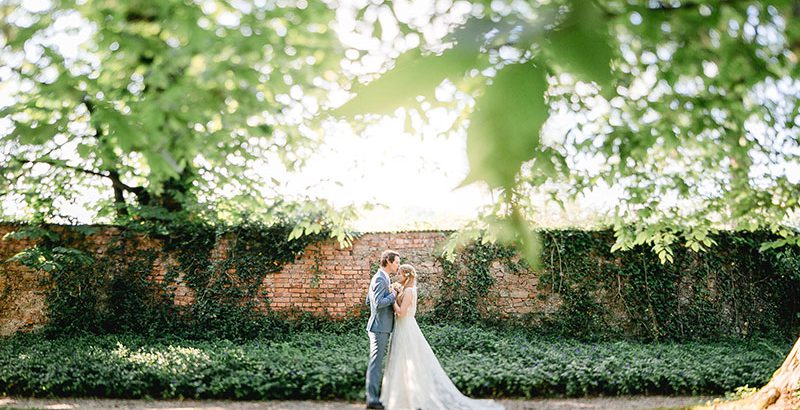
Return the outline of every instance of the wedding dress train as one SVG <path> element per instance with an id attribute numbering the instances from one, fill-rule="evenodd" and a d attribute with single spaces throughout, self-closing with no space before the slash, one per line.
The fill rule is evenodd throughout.
<path id="1" fill-rule="evenodd" d="M 381 402 L 390 410 L 476 410 L 505 409 L 502 405 L 491 400 L 477 400 L 464 396 L 447 376 L 415 320 L 417 300 L 416 286 L 407 290 L 405 297 L 413 297 L 407 315 L 396 318 L 388 360 L 382 384 Z"/>

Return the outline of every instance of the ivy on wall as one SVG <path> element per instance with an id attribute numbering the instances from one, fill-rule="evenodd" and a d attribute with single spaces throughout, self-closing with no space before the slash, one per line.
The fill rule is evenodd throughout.
<path id="1" fill-rule="evenodd" d="M 772 250 L 761 252 L 759 248 L 761 242 L 767 240 L 765 233 L 724 233 L 713 237 L 717 245 L 706 253 L 699 254 L 687 248 L 675 249 L 674 263 L 662 264 L 648 248 L 640 247 L 627 252 L 611 254 L 606 245 L 612 242 L 612 233 L 608 231 L 595 232 L 576 232 L 566 241 L 570 283 L 595 283 L 602 291 L 593 295 L 586 291 L 575 296 L 580 299 L 593 299 L 601 302 L 604 309 L 597 314 L 607 319 L 596 323 L 620 333 L 651 340 L 673 340 L 760 336 L 796 338 L 799 282 L 781 268 L 781 259 L 786 260 L 786 254 Z M 607 317 L 612 309 L 623 311 L 626 319 L 613 327 Z M 594 258 L 587 258 L 584 245 L 593 243 Z M 600 264 L 593 275 L 584 271 L 584 266 Z M 598 331 L 597 326 L 592 326 L 583 331 Z"/>
<path id="2" fill-rule="evenodd" d="M 609 252 L 615 239 L 612 231 L 542 231 L 543 248 L 540 269 L 534 272 L 515 263 L 514 250 L 483 244 L 472 244 L 461 251 L 454 262 L 439 260 L 443 268 L 442 294 L 433 312 L 435 318 L 472 322 L 480 320 L 528 328 L 540 333 L 595 338 L 633 338 L 643 340 L 673 340 L 763 337 L 795 339 L 800 327 L 800 255 L 793 249 L 759 251 L 760 243 L 769 239 L 767 233 L 723 233 L 712 238 L 719 244 L 706 253 L 696 253 L 687 248 L 675 250 L 673 263 L 663 264 L 651 250 L 641 246 L 628 251 Z M 532 313 L 513 318 L 497 318 L 478 310 L 480 299 L 485 297 L 494 281 L 489 267 L 493 261 L 500 261 L 510 270 L 538 276 L 539 308 Z"/>
<path id="3" fill-rule="evenodd" d="M 267 226 L 252 221 L 236 226 L 217 227 L 189 221 L 172 221 L 155 232 L 141 229 L 128 230 L 123 228 L 109 243 L 106 251 L 95 255 L 87 246 L 86 236 L 96 232 L 91 228 L 49 229 L 45 226 L 32 225 L 21 228 L 11 238 L 37 238 L 38 245 L 17 255 L 13 259 L 29 267 L 42 272 L 41 279 L 47 290 L 46 298 L 48 322 L 44 330 L 51 335 L 86 333 L 134 333 L 158 335 L 166 333 L 200 337 L 247 337 L 270 330 L 274 317 L 261 313 L 269 310 L 269 299 L 258 290 L 266 275 L 280 271 L 285 264 L 300 256 L 307 245 L 325 238 L 325 231 L 288 240 L 294 225 L 286 221 Z M 187 309 L 180 309 L 174 305 L 175 283 L 181 273 L 186 284 L 195 293 L 195 302 Z M 151 277 L 156 259 L 172 254 L 179 265 L 166 270 L 163 282 L 155 281 Z M 212 250 L 219 241 L 227 243 L 227 254 L 212 260 Z M 149 236 L 159 239 L 163 247 L 157 250 L 141 243 Z"/>
<path id="4" fill-rule="evenodd" d="M 187 284 L 195 292 L 196 298 L 190 309 L 190 321 L 194 328 L 201 332 L 211 332 L 226 336 L 245 335 L 257 333 L 265 327 L 263 321 L 268 319 L 261 311 L 269 311 L 269 298 L 259 289 L 266 275 L 280 271 L 284 265 L 295 260 L 309 244 L 320 241 L 327 236 L 323 232 L 304 236 L 291 240 L 287 240 L 295 226 L 288 222 L 274 224 L 269 226 L 254 222 L 248 222 L 237 226 L 227 227 L 214 231 L 203 225 L 182 225 L 172 238 L 168 238 L 165 250 L 178 255 L 180 271 L 186 272 Z M 214 261 L 210 259 L 211 248 L 220 240 L 227 243 L 227 254 Z"/>
<path id="5" fill-rule="evenodd" d="M 464 247 L 453 261 L 439 259 L 443 270 L 440 291 L 428 321 L 494 322 L 526 328 L 538 333 L 596 338 L 633 338 L 643 340 L 679 340 L 761 336 L 795 338 L 800 326 L 800 254 L 793 249 L 759 251 L 759 244 L 769 239 L 765 233 L 727 233 L 713 237 L 718 245 L 702 255 L 687 249 L 676 249 L 673 263 L 661 264 L 657 256 L 644 247 L 610 253 L 614 239 L 612 231 L 542 231 L 541 267 L 535 271 L 520 263 L 515 249 L 477 242 Z M 38 245 L 14 257 L 17 261 L 48 274 L 41 276 L 47 287 L 48 324 L 45 331 L 54 334 L 126 332 L 146 334 L 178 334 L 194 337 L 248 337 L 285 330 L 286 322 L 270 308 L 269 299 L 260 291 L 265 277 L 298 257 L 308 245 L 323 239 L 324 233 L 288 240 L 293 228 L 291 220 L 268 226 L 255 223 L 218 227 L 187 221 L 172 221 L 155 232 L 121 228 L 102 251 L 91 249 L 87 237 L 95 232 L 89 227 L 25 226 L 14 235 L 36 238 Z M 509 273 L 538 276 L 539 310 L 515 318 L 495 317 L 486 308 L 497 265 Z M 175 280 L 181 280 L 194 292 L 195 302 L 184 309 L 174 305 Z M 157 260 L 164 260 L 171 254 L 178 264 L 169 268 L 162 283 L 150 278 Z M 149 238 L 156 238 L 164 247 L 154 249 Z M 329 326 L 324 319 L 313 319 L 314 326 Z M 221 255 L 211 255 L 218 243 Z M 320 274 L 311 269 L 311 281 Z"/>
<path id="6" fill-rule="evenodd" d="M 466 246 L 458 256 L 451 261 L 446 258 L 441 257 L 436 260 L 441 264 L 443 275 L 440 287 L 441 293 L 433 310 L 432 317 L 439 320 L 453 320 L 471 323 L 477 322 L 486 316 L 479 310 L 479 302 L 484 298 L 495 281 L 490 268 L 494 261 L 501 261 L 511 272 L 518 272 L 524 269 L 523 265 L 513 259 L 517 253 L 511 248 L 489 243 L 483 243 L 479 240 Z"/>

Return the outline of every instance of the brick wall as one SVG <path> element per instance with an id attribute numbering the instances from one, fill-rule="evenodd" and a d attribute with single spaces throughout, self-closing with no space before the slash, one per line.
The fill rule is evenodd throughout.
<path id="1" fill-rule="evenodd" d="M 569 275 L 584 273 L 591 283 L 592 303 L 603 306 L 602 317 L 577 316 L 594 320 L 605 328 L 631 335 L 650 334 L 643 330 L 655 316 L 670 325 L 696 320 L 696 309 L 713 309 L 719 315 L 703 314 L 715 321 L 711 330 L 724 334 L 747 335 L 760 329 L 791 329 L 798 324 L 797 283 L 786 275 L 771 273 L 778 266 L 764 259 L 758 248 L 739 244 L 730 236 L 727 247 L 715 248 L 714 259 L 688 251 L 671 268 L 680 270 L 680 274 L 661 272 L 674 278 L 676 308 L 669 311 L 652 311 L 630 310 L 622 291 L 637 290 L 620 267 L 630 266 L 633 272 L 647 254 L 642 250 L 611 256 L 589 250 L 588 259 L 573 267 L 568 260 L 558 264 L 558 271 L 515 272 L 498 260 L 491 264 L 490 273 L 495 279 L 486 296 L 478 301 L 478 308 L 490 317 L 498 318 L 520 316 L 533 326 L 575 317 L 576 306 L 562 302 L 562 296 L 570 294 Z M 416 265 L 419 275 L 420 312 L 425 313 L 435 306 L 442 286 L 443 272 L 436 256 L 449 233 L 429 231 L 394 233 L 369 233 L 356 238 L 350 247 L 341 249 L 333 239 L 309 245 L 298 259 L 284 266 L 281 271 L 265 275 L 257 301 L 263 310 L 269 307 L 277 311 L 302 311 L 344 318 L 363 309 L 368 283 L 378 264 L 381 252 L 389 247 L 402 254 L 402 262 Z M 166 287 L 173 294 L 175 306 L 190 306 L 195 300 L 194 290 L 188 286 L 177 255 L 166 251 L 162 240 L 154 237 L 121 235 L 119 228 L 107 226 L 83 227 L 92 229 L 90 234 L 75 235 L 76 227 L 50 226 L 70 246 L 88 250 L 99 261 L 113 259 L 115 264 L 99 265 L 94 274 L 114 277 L 119 270 L 115 265 L 137 260 L 136 251 L 144 250 L 152 264 L 141 265 L 154 281 L 166 286 L 152 286 L 153 292 Z M 7 259 L 36 244 L 34 240 L 0 240 L 0 335 L 32 330 L 44 324 L 47 319 L 45 296 L 47 291 L 41 280 L 43 273 L 33 271 Z M 226 260 L 233 247 L 233 237 L 222 236 L 216 242 L 208 255 L 212 263 Z M 560 283 L 539 284 L 540 277 L 555 277 L 567 278 L 563 290 Z M 0 223 L 0 238 L 17 229 L 14 225 Z M 592 232 L 591 236 L 612 243 L 611 232 Z M 112 246 L 118 240 L 129 240 L 121 247 Z M 458 274 L 466 279 L 468 266 Z M 722 260 L 726 265 L 715 265 L 713 260 Z M 578 272 L 585 266 L 590 272 Z M 101 303 L 115 303 L 105 298 Z M 737 252 L 727 256 L 723 252 Z M 704 270 L 700 266 L 712 267 Z"/>
<path id="2" fill-rule="evenodd" d="M 279 311 L 296 310 L 329 314 L 336 317 L 343 317 L 362 309 L 371 276 L 378 264 L 381 251 L 391 248 L 402 254 L 402 262 L 414 264 L 419 274 L 420 312 L 429 311 L 434 305 L 442 275 L 442 268 L 436 260 L 439 245 L 446 239 L 448 232 L 421 231 L 394 233 L 369 233 L 356 238 L 350 247 L 342 249 L 335 240 L 328 240 L 308 246 L 301 257 L 277 273 L 266 275 L 261 288 L 272 308 Z M 7 259 L 36 243 L 29 240 L 2 240 L 0 244 L 0 335 L 7 335 L 17 331 L 27 331 L 42 325 L 46 319 L 44 295 L 46 290 L 39 282 L 40 274 Z M 506 272 L 500 263 L 494 263 L 492 271 L 497 279 L 482 307 L 496 314 L 505 315 L 530 312 L 542 304 L 535 299 L 536 279 L 534 275 L 514 274 Z M 139 247 L 160 251 L 152 267 L 152 279 L 162 283 L 170 266 L 177 269 L 179 265 L 173 255 L 164 253 L 160 240 L 141 236 L 137 241 Z M 120 233 L 115 227 L 98 227 L 97 231 L 85 237 L 84 246 L 97 256 L 107 251 L 112 238 Z M 179 274 L 170 285 L 175 288 L 175 305 L 187 306 L 193 303 L 195 294 L 185 283 L 183 275 Z M 217 242 L 210 255 L 212 261 L 227 258 L 230 240 L 224 237 Z M 0 237 L 16 229 L 13 225 L 0 224 Z M 64 233 L 69 227 L 56 226 L 51 228 Z"/>
<path id="3" fill-rule="evenodd" d="M 45 289 L 39 284 L 40 275 L 16 263 L 6 261 L 23 250 L 33 246 L 35 241 L 29 240 L 0 241 L 0 335 L 7 335 L 19 330 L 25 331 L 30 330 L 42 324 L 46 319 L 44 312 L 45 305 L 44 294 Z M 0 239 L 17 228 L 11 225 L 0 224 Z"/>
<path id="4" fill-rule="evenodd" d="M 394 249 L 401 253 L 403 262 L 414 264 L 420 273 L 419 284 L 432 284 L 441 272 L 441 267 L 434 262 L 434 254 L 437 244 L 445 238 L 445 234 L 432 232 L 408 232 L 393 234 L 366 234 L 356 239 L 351 247 L 341 250 L 337 243 L 331 240 L 309 246 L 301 258 L 285 267 L 280 273 L 267 275 L 262 285 L 274 309 L 279 310 L 296 308 L 317 313 L 327 312 L 335 316 L 343 316 L 358 310 L 363 306 L 367 288 L 382 251 L 388 248 Z M 319 278 L 316 287 L 313 279 L 315 275 Z"/>

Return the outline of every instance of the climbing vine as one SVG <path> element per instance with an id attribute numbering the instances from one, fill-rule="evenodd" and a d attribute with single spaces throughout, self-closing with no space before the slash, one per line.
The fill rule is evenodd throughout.
<path id="1" fill-rule="evenodd" d="M 111 236 L 104 251 L 88 248 L 87 236 L 97 230 L 33 225 L 22 228 L 13 235 L 37 239 L 37 245 L 17 255 L 12 259 L 42 273 L 41 280 L 47 291 L 46 298 L 48 322 L 45 329 L 48 334 L 102 333 L 177 334 L 201 337 L 244 337 L 268 330 L 271 320 L 268 297 L 258 289 L 267 275 L 280 271 L 285 264 L 295 260 L 308 245 L 325 237 L 325 231 L 288 240 L 294 226 L 288 219 L 269 225 L 249 221 L 237 226 L 213 226 L 203 223 L 178 220 L 159 226 L 158 230 L 120 228 L 119 234 Z M 175 307 L 175 282 L 181 280 L 194 292 L 195 300 L 187 309 Z M 163 264 L 170 254 L 178 264 L 169 265 L 162 279 L 156 281 L 152 276 L 156 260 L 161 258 Z M 211 255 L 219 242 L 221 255 Z M 152 247 L 152 240 L 163 245 L 160 249 Z"/>
<path id="2" fill-rule="evenodd" d="M 696 253 L 688 248 L 675 250 L 673 263 L 662 264 L 649 248 L 640 247 L 620 252 L 609 252 L 614 240 L 612 231 L 542 231 L 543 250 L 537 270 L 520 263 L 515 249 L 477 241 L 463 248 L 454 260 L 438 259 L 443 271 L 434 306 L 428 317 L 435 321 L 494 322 L 525 328 L 539 333 L 598 338 L 634 338 L 642 340 L 676 340 L 762 337 L 793 338 L 800 329 L 800 255 L 794 249 L 760 250 L 760 244 L 770 239 L 766 233 L 724 233 L 713 237 L 717 245 L 707 253 Z M 35 225 L 21 227 L 12 237 L 34 239 L 37 245 L 13 258 L 42 273 L 49 321 L 45 330 L 52 334 L 127 332 L 146 334 L 182 334 L 192 337 L 248 337 L 284 331 L 261 286 L 267 277 L 295 259 L 303 250 L 324 237 L 324 232 L 288 240 L 295 226 L 288 220 L 269 225 L 251 222 L 235 226 L 216 226 L 190 221 L 173 221 L 152 231 L 119 227 L 98 247 L 98 240 L 87 241 L 99 231 L 91 227 L 66 227 Z M 532 275 L 538 279 L 533 312 L 511 317 L 495 317 L 491 306 L 498 294 L 489 297 L 498 268 L 517 275 Z M 184 284 L 193 292 L 193 303 L 185 307 L 175 306 L 175 283 Z M 167 267 L 162 281 L 152 278 L 157 262 Z M 319 280 L 319 269 L 309 270 L 312 283 Z"/>
<path id="3" fill-rule="evenodd" d="M 467 246 L 459 256 L 452 261 L 442 257 L 437 258 L 443 269 L 442 282 L 440 286 L 441 294 L 432 314 L 434 318 L 448 320 L 455 320 L 467 322 L 476 322 L 482 318 L 479 306 L 480 301 L 485 297 L 495 280 L 490 270 L 493 261 L 501 261 L 508 267 L 510 271 L 517 272 L 523 269 L 523 265 L 513 260 L 517 253 L 512 248 L 478 241 Z"/>
<path id="4" fill-rule="evenodd" d="M 717 246 L 705 253 L 698 253 L 686 248 L 674 250 L 674 263 L 663 264 L 650 249 L 640 246 L 628 251 L 610 253 L 610 246 L 614 240 L 612 231 L 588 231 L 567 230 L 543 232 L 542 268 L 539 272 L 538 291 L 543 295 L 556 295 L 560 302 L 555 311 L 543 316 L 530 315 L 527 319 L 537 322 L 542 330 L 559 334 L 580 335 L 587 337 L 633 337 L 646 340 L 676 340 L 758 336 L 777 337 L 795 337 L 798 326 L 798 277 L 792 270 L 800 260 L 791 249 L 759 251 L 759 244 L 768 239 L 766 233 L 725 233 L 714 236 Z"/>
<path id="5" fill-rule="evenodd" d="M 308 245 L 324 238 L 326 233 L 322 232 L 288 240 L 294 226 L 286 221 L 268 226 L 257 222 L 248 222 L 235 226 L 213 229 L 202 225 L 186 225 L 178 227 L 174 239 L 168 239 L 165 249 L 178 255 L 181 271 L 186 272 L 187 284 L 195 293 L 196 299 L 190 308 L 189 317 L 194 329 L 226 337 L 241 335 L 252 335 L 260 331 L 270 319 L 263 314 L 269 312 L 270 303 L 265 293 L 260 290 L 265 277 L 281 270 L 284 265 L 296 259 Z M 212 260 L 210 256 L 212 247 L 219 242 L 224 243 L 227 254 Z"/>
<path id="6" fill-rule="evenodd" d="M 47 240 L 23 253 L 16 255 L 13 259 L 25 265 L 39 270 L 46 273 L 40 277 L 41 284 L 46 286 L 47 313 L 49 321 L 49 328 L 60 328 L 66 333 L 73 333 L 85 329 L 98 330 L 97 295 L 98 277 L 90 271 L 94 261 L 92 257 L 78 250 L 58 246 Z"/>
<path id="7" fill-rule="evenodd" d="M 611 231 L 558 230 L 541 232 L 542 250 L 539 269 L 534 270 L 518 263 L 514 249 L 476 242 L 462 249 L 453 260 L 439 259 L 443 272 L 440 296 L 432 313 L 433 320 L 479 321 L 530 329 L 539 334 L 567 335 L 588 338 L 633 338 L 643 340 L 677 340 L 762 337 L 795 338 L 800 326 L 800 275 L 797 268 L 800 264 L 800 255 L 793 249 L 760 251 L 760 244 L 769 239 L 767 233 L 723 233 L 713 238 L 718 245 L 707 253 L 697 253 L 688 248 L 675 250 L 673 263 L 662 264 L 657 255 L 648 248 L 639 247 L 626 251 L 610 252 L 615 237 Z M 533 312 L 511 317 L 497 317 L 481 307 L 491 303 L 503 303 L 496 295 L 486 298 L 495 280 L 490 266 L 498 261 L 509 271 L 538 278 Z"/>
<path id="8" fill-rule="evenodd" d="M 39 225 L 29 225 L 15 232 L 14 237 L 23 237 L 37 239 L 37 245 L 17 255 L 13 259 L 42 273 L 39 278 L 46 291 L 46 305 L 48 320 L 45 332 L 52 335 L 62 334 L 134 331 L 144 333 L 161 328 L 170 315 L 171 300 L 165 286 L 160 286 L 149 278 L 157 253 L 140 246 L 138 238 L 123 232 L 110 238 L 102 255 L 94 254 L 83 246 L 87 236 L 98 231 L 91 227 L 76 227 L 72 229 Z"/>

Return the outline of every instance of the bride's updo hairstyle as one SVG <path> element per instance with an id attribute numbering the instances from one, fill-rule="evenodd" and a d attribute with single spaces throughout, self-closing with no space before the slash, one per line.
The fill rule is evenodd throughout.
<path id="1" fill-rule="evenodd" d="M 403 264 L 399 266 L 398 271 L 404 278 L 412 277 L 415 278 L 417 277 L 417 273 L 414 267 L 410 264 Z"/>

